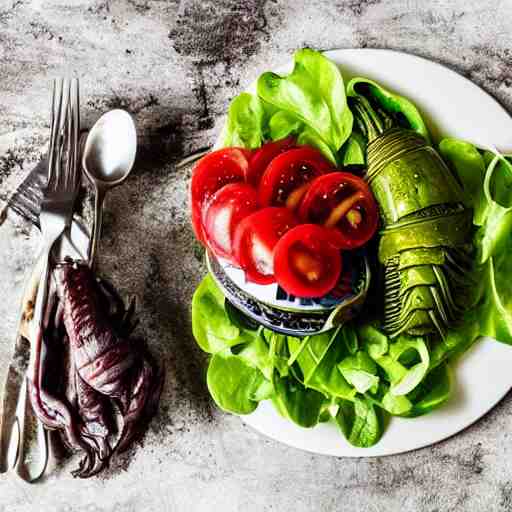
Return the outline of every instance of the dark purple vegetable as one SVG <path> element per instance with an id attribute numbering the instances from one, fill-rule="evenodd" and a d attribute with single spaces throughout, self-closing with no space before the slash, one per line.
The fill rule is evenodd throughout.
<path id="1" fill-rule="evenodd" d="M 73 474 L 80 477 L 88 477 L 94 475 L 106 466 L 113 452 L 124 450 L 141 431 L 156 410 L 163 385 L 163 373 L 158 371 L 157 367 L 143 342 L 129 338 L 134 326 L 132 322 L 134 303 L 127 309 L 114 289 L 104 281 L 98 280 L 88 266 L 74 263 L 65 263 L 55 268 L 54 275 L 59 306 L 55 315 L 55 333 L 61 318 L 66 332 L 61 337 L 64 355 L 62 373 L 64 377 L 61 390 L 46 391 L 39 374 L 30 376 L 31 402 L 37 415 L 48 428 L 62 430 L 66 444 L 85 453 L 79 467 Z M 122 426 L 116 440 L 111 443 L 116 431 L 112 403 L 116 404 L 122 418 Z M 49 370 L 42 367 L 41 372 Z M 49 348 L 54 344 L 46 343 Z"/>

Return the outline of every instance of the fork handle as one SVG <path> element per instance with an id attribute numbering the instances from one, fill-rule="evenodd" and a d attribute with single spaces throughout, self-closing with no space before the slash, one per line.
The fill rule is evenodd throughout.
<path id="1" fill-rule="evenodd" d="M 44 328 L 44 319 L 47 302 L 49 286 L 50 260 L 51 252 L 54 242 L 53 240 L 52 242 L 44 246 L 40 254 L 39 258 L 42 262 L 41 272 L 39 282 L 36 299 L 33 318 L 30 324 L 31 326 L 31 339 L 37 339 L 37 337 Z M 31 355 L 31 363 L 32 359 L 32 352 Z"/>
<path id="2" fill-rule="evenodd" d="M 89 266 L 94 269 L 95 262 L 97 257 L 99 242 L 101 238 L 103 219 L 103 207 L 105 196 L 105 191 L 100 187 L 95 187 L 95 205 L 94 207 L 95 213 L 92 236 L 92 240 L 90 245 L 89 260 Z"/>

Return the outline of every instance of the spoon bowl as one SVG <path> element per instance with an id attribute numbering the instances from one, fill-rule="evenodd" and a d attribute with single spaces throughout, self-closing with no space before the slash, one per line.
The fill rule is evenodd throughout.
<path id="1" fill-rule="evenodd" d="M 95 123 L 86 140 L 83 157 L 83 167 L 89 179 L 94 182 L 110 187 L 118 185 L 127 178 L 134 164 L 136 153 L 137 140 L 135 124 L 131 116 L 124 110 L 116 109 L 106 113 Z"/>
<path id="2" fill-rule="evenodd" d="M 119 185 L 127 178 L 132 169 L 136 157 L 137 139 L 135 124 L 130 114 L 123 110 L 115 109 L 104 114 L 94 125 L 88 135 L 83 152 L 82 165 L 85 173 L 95 190 L 95 216 L 89 255 L 89 265 L 93 267 L 101 234 L 103 205 L 105 195 L 109 189 Z"/>

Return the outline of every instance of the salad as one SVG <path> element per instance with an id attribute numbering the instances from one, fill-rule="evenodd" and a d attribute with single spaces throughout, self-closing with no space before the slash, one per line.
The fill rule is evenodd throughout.
<path id="1" fill-rule="evenodd" d="M 388 416 L 413 417 L 426 414 L 446 403 L 453 387 L 452 362 L 482 335 L 512 344 L 512 286 L 506 278 L 512 267 L 512 175 L 512 158 L 452 137 L 433 142 L 420 112 L 410 100 L 397 95 L 368 78 L 358 77 L 345 84 L 339 67 L 319 52 L 304 48 L 296 52 L 294 69 L 287 77 L 268 72 L 259 76 L 255 94 L 242 93 L 231 102 L 221 140 L 221 146 L 197 163 L 191 179 L 191 217 L 196 236 L 206 249 L 210 271 L 196 290 L 192 303 L 193 334 L 200 348 L 211 355 L 206 378 L 210 394 L 221 409 L 237 414 L 251 414 L 262 400 L 270 400 L 282 416 L 307 429 L 325 421 L 335 421 L 342 435 L 354 446 L 367 447 L 379 442 Z M 348 299 L 362 293 L 366 300 L 356 305 Z M 296 317 L 320 319 L 303 326 Z M 369 289 L 356 284 L 369 279 Z M 277 299 L 269 302 L 268 289 Z M 237 271 L 244 279 L 235 281 Z"/>

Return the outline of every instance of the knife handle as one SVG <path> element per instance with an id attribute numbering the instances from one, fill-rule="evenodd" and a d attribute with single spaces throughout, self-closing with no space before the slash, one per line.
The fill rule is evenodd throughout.
<path id="1" fill-rule="evenodd" d="M 19 449 L 14 447 L 14 441 L 19 444 L 20 436 L 13 440 L 13 434 L 19 434 L 19 424 L 15 425 L 18 407 L 20 400 L 26 404 L 26 380 L 25 375 L 26 367 L 23 363 L 30 350 L 29 341 L 29 324 L 32 317 L 44 260 L 40 257 L 36 262 L 31 273 L 25 282 L 24 291 L 21 302 L 19 320 L 13 353 L 3 388 L 2 399 L 2 407 L 0 413 L 0 474 L 8 471 L 16 461 L 16 455 Z"/>
<path id="2" fill-rule="evenodd" d="M 12 456 L 10 449 L 14 424 L 16 413 L 16 406 L 19 396 L 21 385 L 19 372 L 10 365 L 7 373 L 2 402 L 2 408 L 0 416 L 0 473 L 4 473 L 8 471 L 12 464 L 9 460 Z"/>
<path id="3" fill-rule="evenodd" d="M 14 472 L 23 480 L 30 483 L 34 482 L 42 477 L 46 469 L 49 458 L 49 445 L 48 432 L 40 420 L 35 416 L 29 401 L 28 393 L 27 378 L 25 378 L 23 382 L 16 410 L 16 415 L 13 426 L 13 431 L 11 434 L 12 446 L 16 445 L 16 450 L 12 466 Z M 34 423 L 37 434 L 35 440 L 33 434 L 34 428 Z M 37 454 L 34 458 L 33 454 L 34 450 Z"/>

